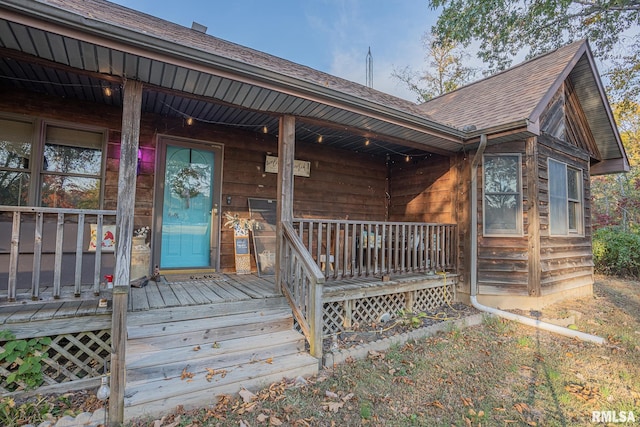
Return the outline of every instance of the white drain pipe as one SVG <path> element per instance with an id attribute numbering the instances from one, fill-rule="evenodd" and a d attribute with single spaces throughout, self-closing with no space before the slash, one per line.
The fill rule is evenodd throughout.
<path id="1" fill-rule="evenodd" d="M 477 223 L 477 172 L 479 163 L 487 144 L 487 138 L 486 134 L 481 134 L 480 144 L 472 161 L 471 174 L 471 248 L 470 299 L 472 305 L 480 311 L 487 312 L 500 317 L 540 329 L 566 336 L 598 344 L 605 344 L 605 339 L 601 337 L 570 329 L 542 321 L 484 305 L 478 302 L 477 297 L 478 286 L 477 281 L 478 230 Z"/>

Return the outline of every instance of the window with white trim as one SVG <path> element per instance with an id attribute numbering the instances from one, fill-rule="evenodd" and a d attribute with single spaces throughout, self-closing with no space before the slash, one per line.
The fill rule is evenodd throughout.
<path id="1" fill-rule="evenodd" d="M 483 236 L 519 235 L 523 234 L 522 225 L 523 221 L 522 216 L 521 154 L 506 154 L 492 155 L 484 155 L 483 168 Z"/>
<path id="2" fill-rule="evenodd" d="M 103 162 L 104 132 L 76 128 L 64 125 L 4 118 L 0 118 L 0 205 L 20 206 L 29 205 L 64 208 L 98 209 L 102 205 L 100 197 L 104 170 Z M 34 163 L 33 159 L 40 159 Z"/>
<path id="3" fill-rule="evenodd" d="M 549 219 L 550 235 L 557 236 L 564 236 L 583 233 L 583 200 L 582 177 L 582 170 L 570 167 L 566 164 L 552 159 L 548 159 L 549 203 Z"/>

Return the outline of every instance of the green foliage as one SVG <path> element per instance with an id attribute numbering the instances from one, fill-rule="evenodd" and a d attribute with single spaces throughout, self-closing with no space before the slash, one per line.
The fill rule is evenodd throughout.
<path id="1" fill-rule="evenodd" d="M 619 228 L 613 227 L 607 227 L 595 231 L 593 238 L 593 253 L 595 270 L 600 273 L 625 277 L 629 277 L 640 278 L 640 242 L 640 232 L 636 231 L 625 231 Z"/>
<path id="2" fill-rule="evenodd" d="M 22 339 L 18 340 L 12 332 L 5 330 L 0 330 L 0 342 L 4 349 L 0 356 L 0 362 L 4 361 L 10 364 L 9 369 L 11 373 L 6 377 L 6 381 L 7 385 L 14 385 L 18 389 L 18 384 L 23 383 L 29 388 L 36 388 L 43 382 L 42 371 L 42 361 L 46 356 L 46 352 L 51 342 L 50 337 L 33 338 L 26 340 Z"/>
<path id="3" fill-rule="evenodd" d="M 372 410 L 371 405 L 370 403 L 365 401 L 364 403 L 363 401 L 360 407 L 360 415 L 362 419 L 367 420 L 371 418 L 372 414 Z"/>
<path id="4" fill-rule="evenodd" d="M 523 2 L 516 0 L 430 0 L 430 6 L 434 9 L 441 9 L 440 17 L 431 31 L 444 41 L 461 44 L 466 47 L 473 43 L 478 47 L 478 57 L 490 65 L 491 71 L 503 70 L 511 64 L 513 58 L 522 52 L 532 57 L 559 47 L 569 42 L 587 38 L 593 45 L 595 55 L 604 60 L 613 60 L 615 64 L 610 73 L 612 84 L 610 90 L 616 91 L 620 100 L 637 98 L 640 75 L 639 61 L 640 39 L 635 31 L 631 36 L 627 30 L 633 30 L 640 17 L 640 9 L 635 0 L 570 1 L 542 0 L 531 2 Z"/>
<path id="5" fill-rule="evenodd" d="M 425 318 L 429 316 L 423 312 L 417 313 L 413 313 L 402 309 L 397 311 L 398 318 L 397 323 L 403 326 L 408 327 L 415 329 L 421 327 Z"/>
<path id="6" fill-rule="evenodd" d="M 23 425 L 28 423 L 33 424 L 38 424 L 47 420 L 52 408 L 48 401 L 41 397 L 19 404 L 17 404 L 13 398 L 7 397 L 0 398 L 0 425 L 7 426 L 14 426 Z"/>

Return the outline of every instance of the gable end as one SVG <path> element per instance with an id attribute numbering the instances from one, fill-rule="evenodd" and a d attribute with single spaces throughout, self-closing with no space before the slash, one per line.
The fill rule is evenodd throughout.
<path id="1" fill-rule="evenodd" d="M 570 78 L 568 78 L 552 98 L 541 116 L 541 132 L 546 135 L 567 143 L 582 150 L 589 155 L 592 159 L 601 160 L 602 158 L 590 127 L 586 116 Z"/>

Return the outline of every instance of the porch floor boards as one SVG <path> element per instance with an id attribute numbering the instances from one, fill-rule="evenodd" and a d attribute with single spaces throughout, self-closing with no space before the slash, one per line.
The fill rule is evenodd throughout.
<path id="1" fill-rule="evenodd" d="M 174 307 L 193 306 L 255 300 L 282 296 L 276 291 L 274 276 L 216 274 L 211 276 L 192 280 L 188 277 L 168 277 L 158 282 L 151 281 L 143 288 L 131 288 L 128 307 L 130 312 L 141 312 Z M 6 302 L 6 294 L 0 294 L 0 324 L 19 323 L 34 321 L 111 314 L 111 290 L 101 289 L 99 296 L 95 296 L 90 288 L 84 289 L 81 297 L 74 297 L 74 286 L 63 286 L 60 299 L 53 299 L 53 287 L 42 287 L 39 300 L 32 302 L 29 289 L 17 294 L 17 302 Z M 323 287 L 324 298 L 337 299 L 362 292 L 368 293 L 396 287 L 404 287 L 427 280 L 431 281 L 435 284 L 444 281 L 443 275 L 412 274 L 392 275 L 390 280 L 385 282 L 378 276 L 344 278 L 327 281 Z M 108 307 L 99 307 L 99 298 L 107 298 L 109 302 Z M 453 279 L 455 275 L 446 275 L 447 281 Z"/>
<path id="2" fill-rule="evenodd" d="M 261 277 L 250 275 L 217 274 L 212 277 L 199 280 L 175 280 L 170 277 L 157 283 L 151 280 L 144 288 L 130 288 L 129 311 L 136 312 L 168 308 L 173 307 L 192 306 L 280 297 L 281 295 L 275 292 L 275 280 L 273 276 Z M 29 289 L 22 289 L 16 296 L 16 302 L 7 302 L 6 293 L 0 293 L 0 325 L 6 324 L 111 314 L 111 290 L 101 288 L 98 296 L 94 295 L 92 289 L 86 288 L 80 297 L 74 297 L 74 286 L 61 286 L 61 296 L 57 299 L 53 298 L 53 286 L 43 286 L 38 300 L 32 301 Z M 108 300 L 108 307 L 99 307 L 99 301 L 102 297 Z"/>
<path id="3" fill-rule="evenodd" d="M 280 296 L 275 289 L 275 280 L 273 276 L 260 277 L 253 275 L 235 275 L 215 274 L 210 277 L 194 279 L 163 277 L 160 282 L 149 281 L 148 285 L 142 288 L 132 288 L 129 300 L 129 311 L 142 311 L 172 307 L 201 305 L 257 299 L 271 298 Z"/>

